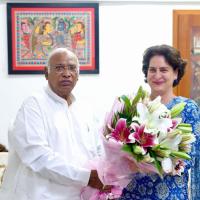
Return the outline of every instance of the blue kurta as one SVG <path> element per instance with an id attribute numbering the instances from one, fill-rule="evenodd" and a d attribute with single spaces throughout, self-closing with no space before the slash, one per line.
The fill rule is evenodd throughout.
<path id="1" fill-rule="evenodd" d="M 183 122 L 192 124 L 193 132 L 196 136 L 196 141 L 193 145 L 191 153 L 192 160 L 187 162 L 183 176 L 177 176 L 165 175 L 162 180 L 157 174 L 151 174 L 137 173 L 133 175 L 133 179 L 125 189 L 124 189 L 120 200 L 130 200 L 128 199 L 134 200 L 173 200 L 189 200 L 188 193 L 188 173 L 189 175 L 188 169 L 191 168 L 191 192 L 192 200 L 199 200 L 200 198 L 200 149 L 200 110 L 196 103 L 193 100 L 182 97 L 176 97 L 166 106 L 170 109 L 176 104 L 182 101 L 186 101 L 186 105 L 181 115 Z"/>

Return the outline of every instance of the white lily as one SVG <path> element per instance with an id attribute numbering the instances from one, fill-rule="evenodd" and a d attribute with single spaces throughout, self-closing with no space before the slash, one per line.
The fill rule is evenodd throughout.
<path id="1" fill-rule="evenodd" d="M 159 132 L 158 137 L 157 136 L 158 143 L 159 143 L 166 138 L 168 133 L 166 132 Z"/>
<path id="2" fill-rule="evenodd" d="M 161 105 L 161 97 L 160 96 L 156 97 L 153 101 L 149 101 L 148 103 L 148 106 L 149 112 L 153 112 L 157 110 Z"/>
<path id="3" fill-rule="evenodd" d="M 177 159 L 173 160 L 173 168 L 172 173 L 173 175 L 177 175 L 181 176 L 181 175 L 184 171 L 185 164 L 184 161 L 183 161 L 180 159 L 175 160 Z"/>
<path id="4" fill-rule="evenodd" d="M 175 135 L 174 137 L 170 137 L 170 136 L 163 140 L 160 144 L 162 146 L 170 149 L 171 150 L 178 151 L 178 147 L 182 140 L 182 136 L 180 135 Z"/>
<path id="5" fill-rule="evenodd" d="M 161 162 L 161 164 L 162 168 L 165 173 L 171 173 L 173 169 L 173 164 L 171 159 L 169 158 L 164 158 Z"/>
<path id="6" fill-rule="evenodd" d="M 139 115 L 140 116 L 132 119 L 138 121 L 141 125 L 141 123 L 145 125 L 145 131 L 148 132 L 154 133 L 163 132 L 167 132 L 167 130 L 173 125 L 171 119 L 166 117 L 165 116 L 169 114 L 169 110 L 164 105 L 160 103 L 160 98 L 156 98 L 155 100 L 150 102 L 147 106 L 141 103 L 138 103 L 137 106 L 137 111 Z"/>

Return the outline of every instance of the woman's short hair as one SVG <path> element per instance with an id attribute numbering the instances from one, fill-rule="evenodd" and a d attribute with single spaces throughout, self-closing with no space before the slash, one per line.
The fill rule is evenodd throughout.
<path id="1" fill-rule="evenodd" d="M 186 61 L 182 59 L 179 51 L 175 48 L 171 46 L 167 45 L 155 45 L 157 46 L 153 46 L 146 49 L 143 56 L 143 62 L 142 70 L 145 76 L 145 82 L 147 82 L 147 76 L 149 65 L 150 60 L 153 56 L 160 55 L 164 57 L 166 62 L 173 68 L 173 70 L 178 72 L 177 79 L 174 81 L 173 86 L 174 87 L 179 84 L 179 82 L 183 76 L 185 72 L 185 67 L 187 63 Z"/>

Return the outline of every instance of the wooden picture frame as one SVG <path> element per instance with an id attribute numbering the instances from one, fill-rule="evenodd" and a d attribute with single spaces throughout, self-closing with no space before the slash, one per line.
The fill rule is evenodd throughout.
<path id="1" fill-rule="evenodd" d="M 44 73 L 44 68 L 47 64 L 48 54 L 54 49 L 60 47 L 65 47 L 73 51 L 78 57 L 80 64 L 80 74 L 99 74 L 99 8 L 98 3 L 7 3 L 7 8 L 8 52 L 8 74 L 40 74 Z"/>

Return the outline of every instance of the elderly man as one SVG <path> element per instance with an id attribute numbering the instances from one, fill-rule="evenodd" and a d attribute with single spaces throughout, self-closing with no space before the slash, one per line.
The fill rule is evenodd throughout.
<path id="1" fill-rule="evenodd" d="M 80 194 L 83 187 L 88 185 L 94 188 L 109 190 L 109 187 L 103 187 L 96 170 L 88 170 L 85 166 L 88 161 L 93 158 L 95 149 L 94 139 L 95 135 L 88 132 L 88 127 L 83 123 L 83 119 L 80 119 L 80 114 L 74 97 L 71 93 L 77 82 L 79 73 L 79 65 L 77 57 L 70 51 L 64 48 L 58 48 L 49 55 L 48 66 L 45 70 L 45 76 L 48 81 L 48 85 L 41 93 L 35 94 L 28 98 L 23 104 L 17 115 L 15 122 L 12 129 L 9 134 L 10 150 L 10 156 L 8 165 L 1 190 L 0 199 L 5 200 L 80 200 Z"/>

